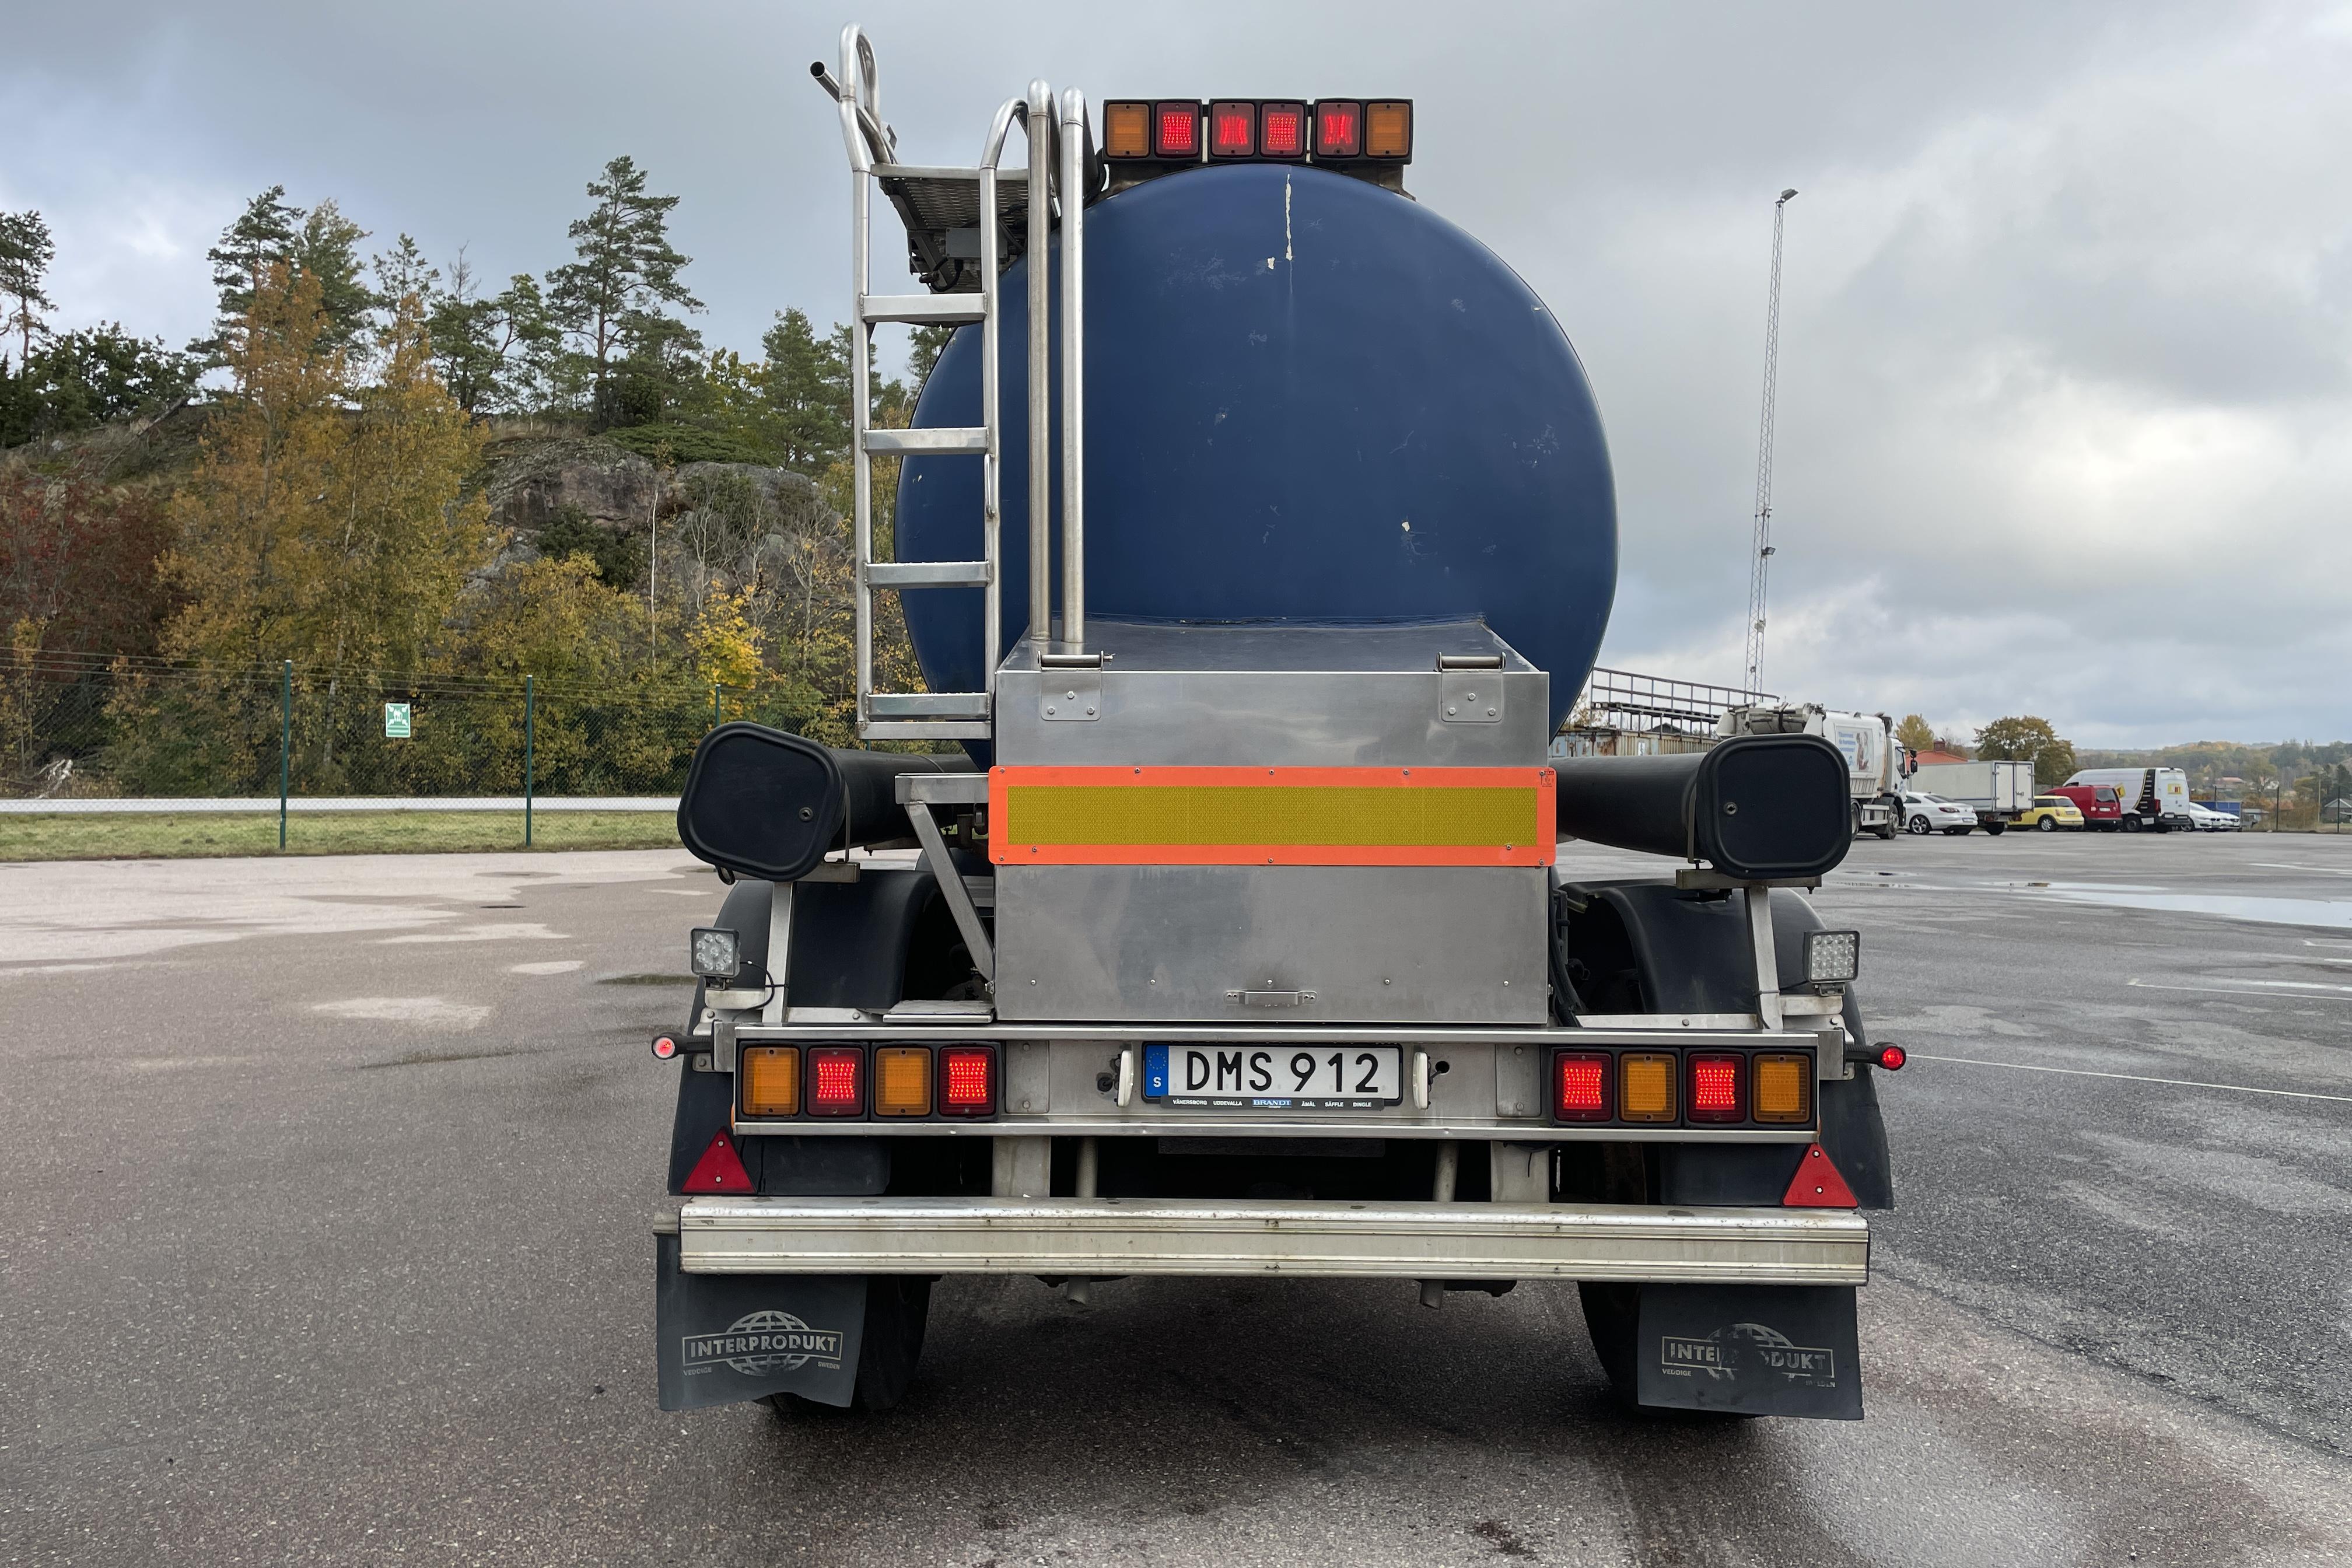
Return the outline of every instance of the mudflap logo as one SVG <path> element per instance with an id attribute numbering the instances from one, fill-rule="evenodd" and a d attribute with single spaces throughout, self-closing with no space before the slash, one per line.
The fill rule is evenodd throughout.
<path id="1" fill-rule="evenodd" d="M 1817 1388 L 1836 1387 L 1835 1356 L 1832 1349 L 1798 1346 L 1777 1330 L 1755 1322 L 1740 1322 L 1719 1329 L 1703 1338 L 1668 1335 L 1661 1339 L 1662 1371 L 1678 1376 L 1704 1375 L 1713 1382 L 1731 1382 L 1746 1377 L 1777 1378 L 1789 1384 Z"/>
<path id="2" fill-rule="evenodd" d="M 815 1329 L 792 1314 L 775 1310 L 761 1310 L 739 1318 L 723 1332 L 683 1336 L 683 1371 L 690 1376 L 707 1373 L 722 1365 L 749 1377 L 797 1370 L 814 1363 L 827 1371 L 840 1369 L 845 1338 L 841 1331 Z"/>

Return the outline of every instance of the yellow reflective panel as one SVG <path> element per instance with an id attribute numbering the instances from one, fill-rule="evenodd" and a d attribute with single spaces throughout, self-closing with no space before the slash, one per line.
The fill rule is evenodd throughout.
<path id="1" fill-rule="evenodd" d="M 931 1110 L 930 1050 L 927 1047 L 887 1047 L 875 1052 L 874 1110 L 880 1116 L 924 1116 Z"/>
<path id="2" fill-rule="evenodd" d="M 747 1047 L 741 1050 L 739 1061 L 742 1113 L 751 1117 L 787 1117 L 798 1114 L 800 1092 L 800 1052 L 797 1047 Z"/>
<path id="3" fill-rule="evenodd" d="M 1811 1062 L 1804 1056 L 1759 1054 L 1753 1058 L 1753 1116 L 1758 1122 L 1799 1123 L 1807 1121 L 1811 1111 Z"/>
<path id="4" fill-rule="evenodd" d="M 1676 1058 L 1671 1055 L 1627 1053 L 1620 1058 L 1620 1120 L 1636 1122 L 1670 1122 L 1675 1119 Z"/>
<path id="5" fill-rule="evenodd" d="M 1538 834 L 1538 794 L 1530 787 L 1407 789 L 1386 787 L 1288 787 L 1017 785 L 1007 790 L 1007 840 L 1024 844 L 1097 845 L 1436 847 L 1529 845 Z"/>

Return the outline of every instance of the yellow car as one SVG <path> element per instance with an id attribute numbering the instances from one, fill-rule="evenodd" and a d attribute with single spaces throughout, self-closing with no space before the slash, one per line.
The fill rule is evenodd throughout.
<path id="1" fill-rule="evenodd" d="M 2030 807 L 2020 815 L 2012 825 L 2020 829 L 2030 828 L 2046 832 L 2061 829 L 2082 830 L 2085 822 L 2078 807 L 2065 797 L 2053 795 L 2036 795 Z"/>

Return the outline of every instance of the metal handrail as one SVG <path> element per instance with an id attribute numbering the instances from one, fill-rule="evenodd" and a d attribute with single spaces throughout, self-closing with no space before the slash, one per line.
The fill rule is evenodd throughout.
<path id="1" fill-rule="evenodd" d="M 1060 177 L 1063 237 L 1063 517 L 1064 528 L 1063 642 L 1069 650 L 1085 651 L 1083 307 L 1084 294 L 1083 229 L 1085 199 L 1095 159 L 1086 97 L 1078 89 L 1069 89 L 1060 97 Z"/>
<path id="2" fill-rule="evenodd" d="M 1049 330 L 1052 204 L 1055 173 L 1055 145 L 1056 132 L 1054 93 L 1048 82 L 1037 78 L 1029 84 L 1024 112 L 1029 143 L 1027 315 L 1029 329 L 1027 364 L 1028 434 L 1029 635 L 1041 650 L 1052 640 L 1051 588 L 1051 428 Z"/>

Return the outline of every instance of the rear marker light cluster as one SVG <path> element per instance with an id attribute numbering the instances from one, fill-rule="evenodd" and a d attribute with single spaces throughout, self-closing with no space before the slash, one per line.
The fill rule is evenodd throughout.
<path id="1" fill-rule="evenodd" d="M 1810 1126 L 1815 1119 L 1815 1058 L 1801 1050 L 1744 1052 L 1695 1047 L 1685 1051 L 1633 1048 L 1555 1050 L 1550 1054 L 1549 1100 L 1550 1117 L 1557 1123 L 1643 1126 Z"/>
<path id="2" fill-rule="evenodd" d="M 1412 144 L 1412 104 L 1407 100 L 1108 100 L 1104 105 L 1104 156 L 1112 162 L 1146 161 L 1166 163 L 1258 161 L 1351 163 L 1411 162 Z"/>
<path id="3" fill-rule="evenodd" d="M 933 1047 L 795 1046 L 744 1045 L 738 1055 L 738 1110 L 742 1120 L 771 1121 L 803 1118 L 896 1120 L 992 1118 L 998 1110 L 998 1050 L 991 1044 Z"/>

